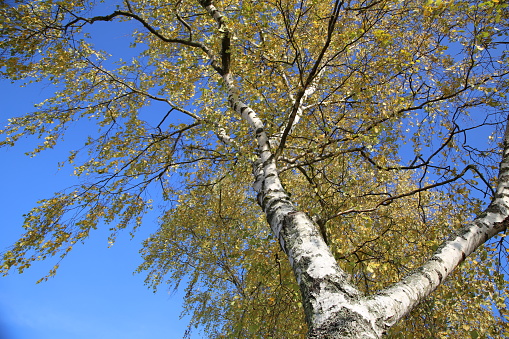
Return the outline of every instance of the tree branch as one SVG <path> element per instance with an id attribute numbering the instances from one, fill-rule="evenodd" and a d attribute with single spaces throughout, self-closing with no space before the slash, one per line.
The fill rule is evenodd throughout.
<path id="1" fill-rule="evenodd" d="M 389 205 L 391 203 L 395 200 L 398 199 L 416 194 L 420 192 L 427 191 L 434 188 L 442 186 L 455 181 L 459 179 L 465 175 L 468 170 L 471 170 L 478 173 L 474 165 L 468 165 L 463 169 L 461 173 L 452 178 L 436 183 L 419 188 L 414 190 L 389 197 L 377 203 L 374 207 L 360 210 L 356 209 L 351 209 L 340 212 L 329 218 L 328 220 L 344 215 L 352 213 L 362 213 L 375 211 L 377 209 L 381 206 Z"/>
<path id="2" fill-rule="evenodd" d="M 369 308 L 379 315 L 377 321 L 386 329 L 394 324 L 409 312 L 420 302 L 434 291 L 454 269 L 479 247 L 495 235 L 506 230 L 509 225 L 509 123 L 507 123 L 504 138 L 504 146 L 501 164 L 500 164 L 498 184 L 495 196 L 488 208 L 474 220 L 452 234 L 450 238 L 444 242 L 428 261 L 404 279 L 388 288 L 381 291 L 373 297 L 366 301 Z"/>
<path id="3" fill-rule="evenodd" d="M 174 43 L 181 44 L 187 46 L 201 49 L 207 56 L 211 61 L 211 65 L 217 72 L 222 72 L 220 67 L 216 65 L 215 58 L 211 50 L 203 44 L 195 41 L 175 38 L 169 38 L 165 36 L 157 30 L 144 19 L 135 13 L 117 10 L 112 13 L 108 15 L 104 16 L 97 16 L 90 18 L 78 17 L 65 25 L 63 30 L 66 30 L 73 25 L 79 22 L 84 22 L 90 24 L 99 21 L 111 21 L 117 17 L 128 17 L 133 19 L 141 23 L 148 31 L 161 40 L 168 43 Z"/>
<path id="4" fill-rule="evenodd" d="M 305 95 L 308 87 L 312 84 L 319 72 L 318 70 L 325 55 L 330 45 L 340 10 L 344 1 L 336 0 L 332 12 L 331 17 L 329 20 L 327 34 L 327 38 L 306 80 L 301 89 L 297 94 L 285 129 L 282 134 L 280 143 L 275 153 L 276 160 L 282 152 L 285 146 L 286 140 L 293 127 L 297 115 L 301 107 L 301 102 Z"/>

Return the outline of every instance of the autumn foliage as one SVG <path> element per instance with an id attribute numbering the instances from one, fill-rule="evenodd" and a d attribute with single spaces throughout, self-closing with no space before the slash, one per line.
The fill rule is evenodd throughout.
<path id="1" fill-rule="evenodd" d="M 63 141 L 67 133 L 79 133 L 81 124 L 94 127 L 84 148 L 72 150 L 64 166 L 72 166 L 80 183 L 44 200 L 25 216 L 23 237 L 4 253 L 2 272 L 26 270 L 34 260 L 61 258 L 98 228 L 111 228 L 111 243 L 119 231 L 136 232 L 149 208 L 161 210 L 160 229 L 143 243 L 144 262 L 137 271 L 147 274 L 147 284 L 155 288 L 179 287 L 186 289 L 184 312 L 193 315 L 190 329 L 199 326 L 210 338 L 304 338 L 308 330 L 301 292 L 278 234 L 268 225 L 266 212 L 259 207 L 268 193 L 252 185 L 261 176 L 256 168 L 266 153 L 293 205 L 312 219 L 339 266 L 362 294 L 370 295 L 398 281 L 420 266 L 453 232 L 481 213 L 495 194 L 508 106 L 508 8 L 504 1 L 389 0 L 347 1 L 286 0 L 264 1 L 170 1 L 146 0 L 112 1 L 45 0 L 4 2 L 0 7 L 0 77 L 14 81 L 52 84 L 55 94 L 21 117 L 13 117 L 3 131 L 2 146 L 14 146 L 20 138 L 30 136 L 42 140 L 32 156 Z M 469 338 L 499 338 L 509 336 L 504 232 L 477 250 L 440 287 L 387 333 L 394 338 Z M 119 29 L 131 48 L 118 50 L 101 40 L 100 33 L 112 27 Z"/>

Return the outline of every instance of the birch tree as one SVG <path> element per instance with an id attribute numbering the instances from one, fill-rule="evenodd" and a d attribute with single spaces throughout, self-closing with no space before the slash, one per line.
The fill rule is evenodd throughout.
<path id="1" fill-rule="evenodd" d="M 151 207 L 161 210 L 160 230 L 144 242 L 142 271 L 151 287 L 187 285 L 184 312 L 193 315 L 189 330 L 198 326 L 210 338 L 345 338 L 414 337 L 490 338 L 508 336 L 507 285 L 504 275 L 506 245 L 504 238 L 509 216 L 509 133 L 507 129 L 507 5 L 503 1 L 391 0 L 344 1 L 282 0 L 267 1 L 155 0 L 115 1 L 42 0 L 1 2 L 0 75 L 7 80 L 54 85 L 55 94 L 24 115 L 12 118 L 3 130 L 2 146 L 14 146 L 19 139 L 30 135 L 42 141 L 31 156 L 62 142 L 68 133 L 80 133 L 80 122 L 97 126 L 82 149 L 72 150 L 64 165 L 72 166 L 81 183 L 44 200 L 25 215 L 25 234 L 3 254 L 2 273 L 26 270 L 35 260 L 61 259 L 97 228 L 110 227 L 112 244 L 118 232 L 143 228 L 143 216 Z M 114 43 L 100 49 L 100 30 L 123 29 L 132 49 L 120 57 Z M 56 274 L 57 263 L 48 276 Z"/>

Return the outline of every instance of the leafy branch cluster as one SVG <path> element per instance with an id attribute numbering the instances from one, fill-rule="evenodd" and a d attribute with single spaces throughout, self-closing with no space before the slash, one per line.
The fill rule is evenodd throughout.
<path id="1" fill-rule="evenodd" d="M 304 337 L 307 331 L 297 283 L 281 249 L 277 228 L 271 234 L 257 202 L 267 211 L 282 196 L 312 218 L 340 266 L 363 293 L 372 293 L 401 279 L 423 262 L 454 229 L 478 213 L 495 194 L 503 128 L 508 112 L 507 5 L 500 1 L 342 1 L 286 0 L 264 1 L 188 1 L 126 0 L 108 4 L 73 0 L 46 0 L 0 5 L 0 77 L 9 79 L 53 84 L 56 92 L 33 112 L 8 120 L 0 146 L 12 146 L 24 136 L 35 136 L 45 141 L 30 154 L 34 155 L 55 145 L 85 124 L 98 126 L 81 150 L 73 150 L 67 160 L 83 183 L 44 200 L 25 216 L 25 235 L 4 254 L 3 273 L 15 268 L 22 272 L 36 260 L 65 255 L 96 228 L 111 224 L 111 243 L 120 229 L 134 232 L 153 203 L 149 196 L 162 197 L 161 229 L 146 241 L 142 253 L 145 259 L 138 271 L 148 271 L 147 284 L 177 286 L 188 279 L 185 312 L 193 314 L 193 323 L 215 338 L 265 338 Z M 507 329 L 507 310 L 503 301 L 507 293 L 499 252 L 505 244 L 489 243 L 402 323 L 394 326 L 390 335 L 396 338 L 409 329 L 422 338 L 448 335 L 452 337 L 502 336 Z M 133 55 L 121 60 L 96 47 L 97 25 L 125 27 Z M 267 179 L 278 176 L 282 188 L 269 191 Z"/>

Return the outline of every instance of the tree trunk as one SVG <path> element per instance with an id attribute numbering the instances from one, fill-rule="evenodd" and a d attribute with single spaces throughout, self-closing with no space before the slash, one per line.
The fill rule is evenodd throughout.
<path id="1" fill-rule="evenodd" d="M 393 325 L 407 314 L 425 298 L 432 293 L 465 258 L 496 234 L 507 229 L 509 211 L 509 129 L 507 125 L 504 137 L 504 148 L 499 173 L 499 181 L 495 197 L 489 207 L 473 221 L 450 236 L 449 240 L 443 243 L 428 261 L 402 280 L 372 296 L 364 296 L 357 288 L 350 284 L 348 274 L 341 269 L 321 235 L 319 228 L 308 215 L 298 210 L 280 182 L 275 158 L 278 154 L 272 151 L 270 141 L 263 122 L 253 110 L 239 99 L 238 91 L 229 70 L 229 49 L 222 49 L 222 65 L 214 67 L 222 77 L 227 88 L 229 106 L 244 119 L 255 133 L 260 157 L 254 162 L 253 171 L 255 178 L 254 188 L 258 195 L 258 202 L 266 215 L 269 224 L 282 249 L 287 255 L 300 288 L 308 329 L 308 339 L 331 338 L 379 338 Z M 230 34 L 222 15 L 210 2 L 200 1 L 202 5 L 216 21 L 224 32 L 223 45 L 229 45 Z"/>

